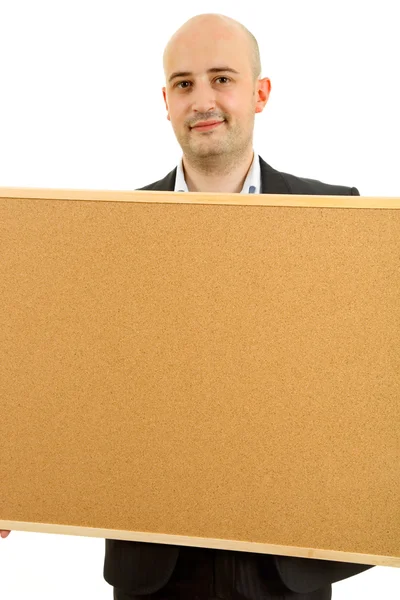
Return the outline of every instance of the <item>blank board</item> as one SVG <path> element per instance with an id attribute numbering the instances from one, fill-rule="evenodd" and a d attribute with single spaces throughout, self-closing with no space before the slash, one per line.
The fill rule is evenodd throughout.
<path id="1" fill-rule="evenodd" d="M 213 194 L 136 191 L 126 192 L 1 188 L 0 193 L 0 327 L 1 461 L 0 528 L 109 538 L 315 558 L 373 565 L 400 566 L 400 199 L 316 196 Z"/>

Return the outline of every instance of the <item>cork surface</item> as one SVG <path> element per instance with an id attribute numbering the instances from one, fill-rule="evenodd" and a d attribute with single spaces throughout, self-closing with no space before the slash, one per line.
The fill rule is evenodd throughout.
<path id="1" fill-rule="evenodd" d="M 374 208 L 323 207 L 311 196 L 309 205 L 249 205 L 244 195 L 231 205 L 215 201 L 195 204 L 169 193 L 167 203 L 158 194 L 146 193 L 157 202 L 135 201 L 136 193 L 127 201 L 0 197 L 0 324 L 1 468 L 0 521 L 51 524 L 100 529 L 134 532 L 251 542 L 400 558 L 400 203 L 381 208 L 377 197 Z"/>

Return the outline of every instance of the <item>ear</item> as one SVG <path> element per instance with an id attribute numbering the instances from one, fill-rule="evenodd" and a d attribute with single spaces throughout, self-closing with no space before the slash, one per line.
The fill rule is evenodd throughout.
<path id="1" fill-rule="evenodd" d="M 166 88 L 164 87 L 163 86 L 162 91 L 164 100 L 167 112 L 167 119 L 170 120 L 169 110 L 168 105 L 167 99 Z"/>
<path id="2" fill-rule="evenodd" d="M 269 98 L 271 90 L 271 82 L 268 78 L 264 78 L 257 81 L 256 96 L 255 113 L 261 113 L 263 110 Z"/>

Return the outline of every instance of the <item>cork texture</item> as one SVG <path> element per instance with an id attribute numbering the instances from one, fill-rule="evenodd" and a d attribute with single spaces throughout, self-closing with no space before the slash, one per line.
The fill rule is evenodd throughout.
<path id="1" fill-rule="evenodd" d="M 1 474 L 0 519 L 255 542 L 400 557 L 400 209 L 362 208 L 247 205 L 245 195 L 236 206 L 215 203 L 165 202 L 136 202 L 134 192 L 130 202 L 0 197 L 0 384 L 2 433 L 0 441 Z"/>

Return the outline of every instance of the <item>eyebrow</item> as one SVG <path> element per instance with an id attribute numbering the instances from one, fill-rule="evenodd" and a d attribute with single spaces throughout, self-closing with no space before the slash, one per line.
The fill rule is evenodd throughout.
<path id="1" fill-rule="evenodd" d="M 239 72 L 232 68 L 228 67 L 224 66 L 226 67 L 215 67 L 208 69 L 207 73 L 211 73 L 230 72 L 237 74 L 239 74 Z M 194 74 L 191 72 L 186 71 L 183 71 L 179 72 L 174 72 L 169 78 L 168 82 L 170 83 L 174 78 L 191 76 Z"/>

